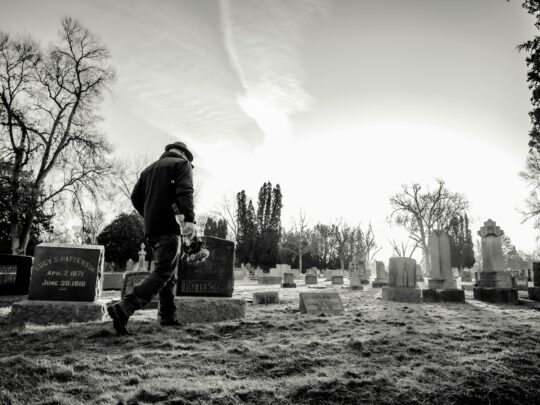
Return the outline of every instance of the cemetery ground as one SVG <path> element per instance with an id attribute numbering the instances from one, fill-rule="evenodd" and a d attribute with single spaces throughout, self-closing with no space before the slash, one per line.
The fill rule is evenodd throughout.
<path id="1" fill-rule="evenodd" d="M 67 326 L 28 326 L 14 330 L 6 323 L 10 307 L 6 302 L 0 310 L 0 404 L 109 404 L 124 403 L 200 404 L 204 403 L 225 404 L 251 403 L 264 404 L 300 403 L 305 404 L 356 403 L 399 404 L 504 404 L 537 403 L 540 393 L 540 311 L 531 305 L 495 305 L 474 300 L 468 291 L 466 304 L 417 304 L 386 302 L 380 299 L 381 289 L 353 291 L 324 283 L 328 288 L 320 291 L 338 291 L 342 298 L 346 313 L 336 316 L 312 316 L 299 313 L 298 291 L 311 291 L 300 282 L 297 289 L 281 289 L 277 286 L 259 286 L 252 281 L 236 283 L 234 296 L 251 300 L 253 291 L 279 290 L 282 302 L 274 305 L 248 305 L 246 319 L 211 324 L 187 324 L 178 328 L 163 328 L 156 323 L 156 310 L 142 310 L 129 322 L 134 336 L 116 337 L 109 323 L 72 324 Z"/>

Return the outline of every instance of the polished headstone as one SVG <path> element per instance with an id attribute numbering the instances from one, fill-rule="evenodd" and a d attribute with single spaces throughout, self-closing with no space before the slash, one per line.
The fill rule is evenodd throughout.
<path id="1" fill-rule="evenodd" d="M 0 295 L 27 295 L 29 290 L 30 278 L 33 259 L 31 256 L 15 255 L 6 255 L 2 254 L 0 257 Z"/>

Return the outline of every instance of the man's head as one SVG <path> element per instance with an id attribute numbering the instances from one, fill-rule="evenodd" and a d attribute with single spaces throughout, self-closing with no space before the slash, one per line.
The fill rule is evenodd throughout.
<path id="1" fill-rule="evenodd" d="M 191 152 L 183 142 L 174 142 L 176 143 L 169 144 L 165 147 L 165 151 L 169 151 L 184 156 L 189 160 L 190 164 L 193 160 L 193 155 Z"/>

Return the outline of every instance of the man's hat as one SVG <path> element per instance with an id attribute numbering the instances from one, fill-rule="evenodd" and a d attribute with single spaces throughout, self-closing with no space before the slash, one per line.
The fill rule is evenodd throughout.
<path id="1" fill-rule="evenodd" d="M 186 143 L 180 142 L 174 142 L 176 143 L 169 144 L 165 147 L 165 151 L 169 151 L 171 149 L 175 148 L 180 150 L 184 152 L 190 163 L 191 162 L 193 161 L 193 155 L 189 150 L 185 144 Z"/>

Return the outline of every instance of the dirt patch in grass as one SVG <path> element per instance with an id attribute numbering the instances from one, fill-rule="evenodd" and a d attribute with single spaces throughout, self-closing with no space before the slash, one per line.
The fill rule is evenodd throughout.
<path id="1" fill-rule="evenodd" d="M 298 290 L 281 290 L 284 299 L 280 305 L 248 306 L 247 317 L 242 320 L 210 324 L 192 324 L 177 328 L 163 328 L 155 323 L 156 311 L 142 311 L 130 321 L 130 328 L 137 334 L 129 337 L 116 337 L 108 322 L 62 326 L 40 327 L 29 325 L 23 329 L 10 329 L 6 321 L 7 311 L 0 313 L 0 404 L 148 404 L 152 403 L 171 404 L 287 404 L 379 403 L 400 404 L 507 404 L 536 403 L 540 394 L 540 312 L 530 308 L 491 305 L 472 300 L 465 304 L 400 304 L 380 301 L 379 290 L 353 291 L 338 289 L 347 313 L 332 317 L 313 317 L 298 313 Z M 236 295 L 247 297 L 259 287 L 247 285 L 237 287 Z"/>

